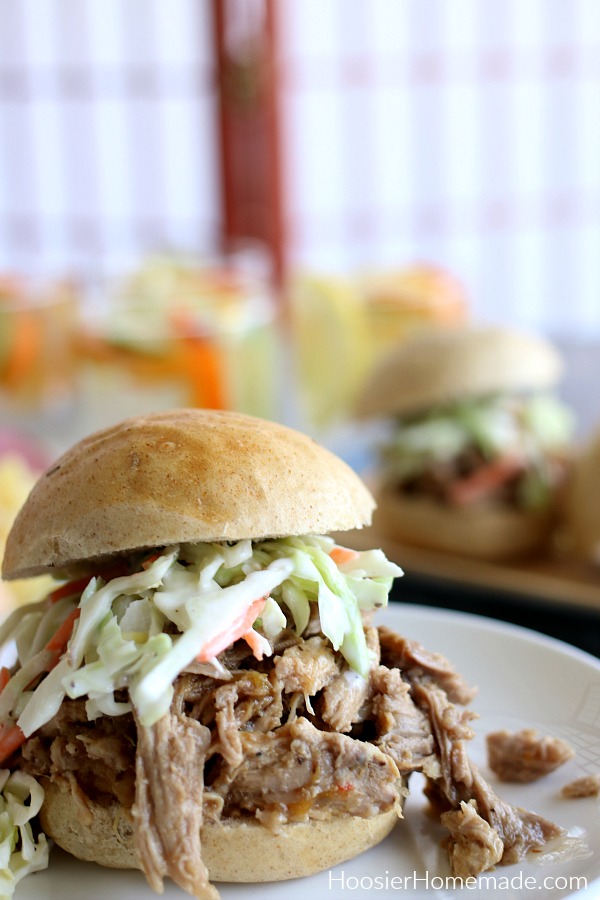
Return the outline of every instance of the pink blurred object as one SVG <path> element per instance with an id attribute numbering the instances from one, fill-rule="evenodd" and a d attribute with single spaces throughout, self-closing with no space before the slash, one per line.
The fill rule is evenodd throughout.
<path id="1" fill-rule="evenodd" d="M 31 469 L 37 472 L 44 471 L 48 466 L 50 462 L 45 451 L 27 436 L 15 431 L 0 429 L 0 458 L 10 455 L 18 455 L 26 462 Z"/>

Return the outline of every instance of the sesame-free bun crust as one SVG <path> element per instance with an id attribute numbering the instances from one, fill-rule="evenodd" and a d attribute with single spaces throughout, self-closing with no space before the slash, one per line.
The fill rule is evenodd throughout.
<path id="1" fill-rule="evenodd" d="M 17 517 L 7 540 L 2 577 L 12 579 L 50 572 L 62 578 L 92 569 L 94 560 L 136 549 L 177 543 L 246 539 L 342 531 L 369 524 L 374 506 L 373 498 L 358 476 L 344 462 L 305 435 L 284 426 L 234 412 L 192 409 L 181 409 L 130 419 L 89 436 L 70 449 L 39 479 Z"/>
<path id="2" fill-rule="evenodd" d="M 405 495 L 393 487 L 384 485 L 376 491 L 377 506 L 373 526 L 379 536 L 417 547 L 459 555 L 465 557 L 493 562 L 504 561 L 532 554 L 548 544 L 556 524 L 556 509 L 540 514 L 529 513 L 491 502 L 484 502 L 463 507 L 454 507 L 440 503 L 429 497 Z"/>
<path id="3" fill-rule="evenodd" d="M 419 332 L 390 351 L 374 369 L 358 402 L 357 415 L 361 417 L 393 416 L 417 413 L 458 400 L 492 394 L 547 389 L 557 382 L 562 371 L 561 357 L 553 346 L 543 338 L 499 327 L 470 327 L 461 328 L 432 328 Z"/>
<path id="4" fill-rule="evenodd" d="M 401 811 L 393 809 L 374 817 L 340 816 L 327 820 L 315 820 L 285 825 L 276 833 L 257 822 L 227 820 L 218 824 L 205 824 L 201 830 L 202 859 L 207 867 L 211 881 L 250 882 L 278 881 L 311 875 L 354 857 L 381 842 L 397 823 Z M 86 821 L 82 821 L 82 811 L 75 801 L 69 788 L 50 783 L 47 787 L 40 818 L 43 831 L 66 851 L 78 858 L 112 868 L 129 869 L 140 868 L 134 848 L 132 816 L 130 812 L 117 804 L 106 807 L 91 803 Z"/>

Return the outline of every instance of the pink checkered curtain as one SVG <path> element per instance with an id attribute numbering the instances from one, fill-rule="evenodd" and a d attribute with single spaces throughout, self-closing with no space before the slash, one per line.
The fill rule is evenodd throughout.
<path id="1" fill-rule="evenodd" d="M 103 275 L 138 262 L 146 252 L 166 248 L 205 252 L 213 249 L 220 224 L 220 202 L 217 172 L 212 41 L 209 0 L 2 0 L 0 7 L 0 268 Z"/>
<path id="2" fill-rule="evenodd" d="M 288 0 L 281 4 L 280 70 L 284 124 L 290 254 L 295 265 L 340 271 L 429 260 L 447 267 L 466 280 L 476 317 L 540 328 L 552 334 L 600 335 L 600 4 L 595 0 L 379 0 Z"/>

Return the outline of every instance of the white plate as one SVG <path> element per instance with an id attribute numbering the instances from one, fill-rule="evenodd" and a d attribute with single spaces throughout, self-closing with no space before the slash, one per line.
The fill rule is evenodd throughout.
<path id="1" fill-rule="evenodd" d="M 567 854 L 563 848 L 554 861 L 539 859 L 497 869 L 481 877 L 477 889 L 452 890 L 444 852 L 439 847 L 443 830 L 425 815 L 419 784 L 411 784 L 412 792 L 405 810 L 406 817 L 385 842 L 354 860 L 308 879 L 264 885 L 221 885 L 222 900 L 249 900 L 253 898 L 301 900 L 307 897 L 347 900 L 354 896 L 385 898 L 408 896 L 415 898 L 482 896 L 504 898 L 547 897 L 600 896 L 600 803 L 597 798 L 566 800 L 560 797 L 560 786 L 583 774 L 600 771 L 600 661 L 570 646 L 522 628 L 471 615 L 409 605 L 393 604 L 379 619 L 449 657 L 471 683 L 477 684 L 480 691 L 473 705 L 480 717 L 475 726 L 478 735 L 472 743 L 471 758 L 485 771 L 484 735 L 502 726 L 513 730 L 528 727 L 568 739 L 577 750 L 576 756 L 557 771 L 535 783 L 522 786 L 493 784 L 509 802 L 537 811 L 568 830 L 570 849 Z M 79 862 L 54 849 L 49 870 L 27 877 L 17 888 L 16 900 L 104 900 L 108 897 L 147 900 L 156 896 L 137 872 L 114 871 Z M 168 900 L 180 900 L 189 895 L 168 883 L 163 896 Z"/>

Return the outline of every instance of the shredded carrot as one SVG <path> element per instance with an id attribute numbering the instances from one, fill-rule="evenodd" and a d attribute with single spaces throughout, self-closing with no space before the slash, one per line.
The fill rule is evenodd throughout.
<path id="1" fill-rule="evenodd" d="M 0 692 L 2 691 L 10 679 L 11 677 L 11 672 L 7 667 L 3 666 L 0 670 Z"/>
<path id="2" fill-rule="evenodd" d="M 69 582 L 56 589 L 49 594 L 48 600 L 51 605 L 66 597 L 81 594 L 89 582 L 91 578 L 82 578 L 77 580 Z"/>
<path id="3" fill-rule="evenodd" d="M 354 550 L 340 546 L 334 546 L 329 555 L 333 562 L 337 565 L 356 559 L 358 556 L 358 552 Z"/>
<path id="4" fill-rule="evenodd" d="M 65 649 L 72 632 L 74 624 L 80 613 L 80 608 L 75 608 L 63 621 L 53 636 L 47 643 L 45 647 L 53 656 L 48 667 L 48 672 L 56 665 Z M 18 725 L 0 724 L 0 766 L 25 741 L 25 736 Z M 0 670 L 0 690 L 4 689 L 11 677 L 10 670 L 3 666 Z"/>
<path id="5" fill-rule="evenodd" d="M 197 662 L 206 662 L 212 659 L 251 629 L 253 622 L 257 619 L 265 604 L 267 597 L 265 596 L 253 601 L 244 613 L 227 629 L 216 636 L 203 647 L 196 657 Z"/>
<path id="6" fill-rule="evenodd" d="M 23 744 L 26 738 L 20 727 L 16 724 L 12 725 L 4 725 L 0 726 L 0 765 L 4 763 L 12 754 L 16 750 Z"/>
<path id="7" fill-rule="evenodd" d="M 35 685 L 39 678 L 43 677 L 53 669 L 57 665 L 66 649 L 69 639 L 72 633 L 74 624 L 81 612 L 80 608 L 76 608 L 66 617 L 57 630 L 44 647 L 45 655 L 43 669 L 35 675 L 31 682 L 27 686 L 27 690 L 31 689 Z"/>
<path id="8" fill-rule="evenodd" d="M 47 598 L 50 605 L 65 597 L 79 595 L 83 592 L 91 580 L 92 576 L 90 575 L 69 582 L 59 587 L 50 593 Z M 128 574 L 128 568 L 124 562 L 116 562 L 96 575 L 107 582 L 117 577 Z M 150 558 L 152 562 L 159 554 Z"/>
<path id="9" fill-rule="evenodd" d="M 480 467 L 469 475 L 462 478 L 449 485 L 447 492 L 448 499 L 451 503 L 461 506 L 476 502 L 488 497 L 505 484 L 509 482 L 523 470 L 523 461 L 519 457 L 511 456 L 502 456 L 485 465 Z"/>
<path id="10" fill-rule="evenodd" d="M 66 648 L 69 639 L 73 630 L 74 624 L 82 611 L 77 607 L 66 617 L 53 636 L 46 645 L 45 649 L 57 655 L 57 660 Z"/>
<path id="11" fill-rule="evenodd" d="M 260 636 L 253 628 L 251 628 L 243 634 L 241 636 L 249 646 L 255 658 L 261 660 L 264 654 Z"/>
<path id="12" fill-rule="evenodd" d="M 151 565 L 154 562 L 159 558 L 160 554 L 157 553 L 152 554 L 143 561 L 141 565 L 144 570 L 147 570 Z"/>
<path id="13" fill-rule="evenodd" d="M 214 339 L 209 336 L 201 334 L 186 309 L 178 308 L 171 311 L 169 318 L 175 334 L 181 340 L 181 352 L 178 359 L 191 390 L 191 405 L 216 409 L 222 409 L 227 406 L 223 376 L 221 355 Z"/>
<path id="14" fill-rule="evenodd" d="M 28 310 L 21 310 L 16 320 L 16 330 L 11 345 L 11 351 L 4 374 L 5 382 L 9 388 L 19 388 L 31 374 L 39 360 L 43 338 L 42 323 L 38 316 Z"/>

